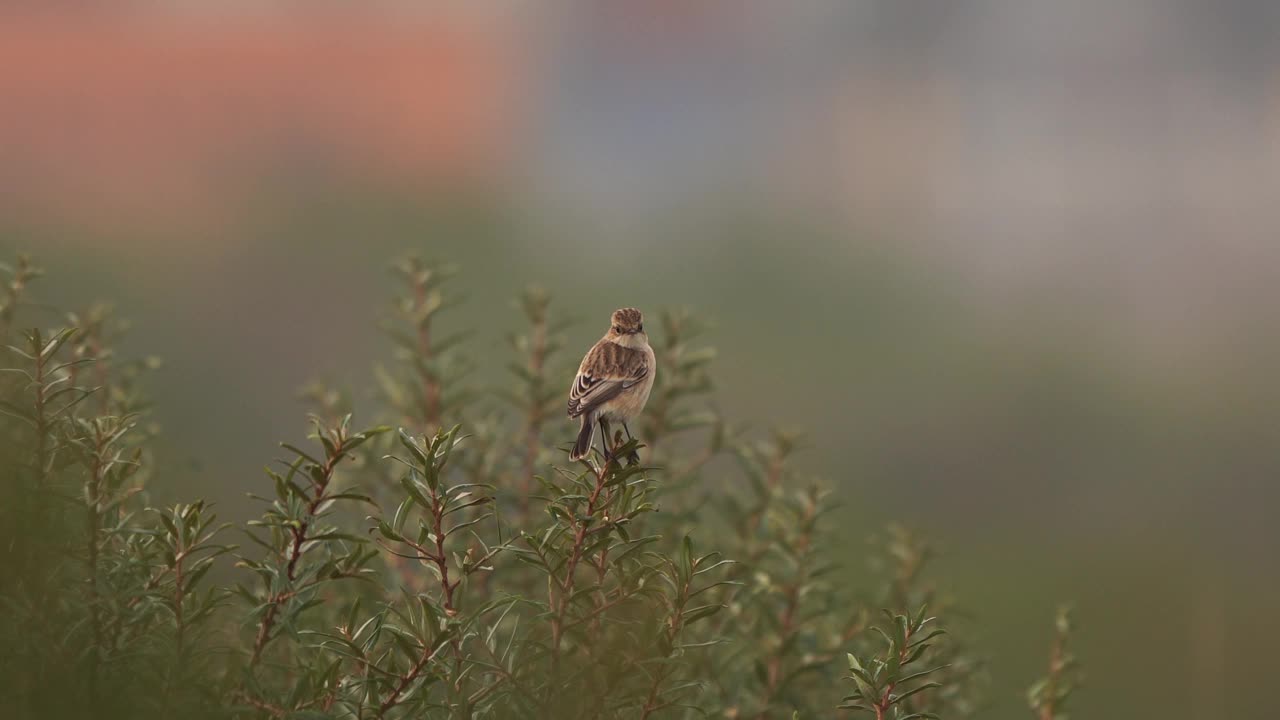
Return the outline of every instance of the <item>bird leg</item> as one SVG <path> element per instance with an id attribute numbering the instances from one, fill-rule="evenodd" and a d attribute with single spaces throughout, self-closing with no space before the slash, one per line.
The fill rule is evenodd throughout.
<path id="1" fill-rule="evenodd" d="M 601 444 L 603 452 L 604 460 L 607 463 L 612 457 L 611 446 L 612 442 L 610 425 L 605 417 L 600 417 L 599 422 L 602 432 Z"/>
<path id="2" fill-rule="evenodd" d="M 640 461 L 638 454 L 634 449 L 628 454 L 628 465 L 637 465 Z M 630 432 L 626 422 L 621 423 L 628 437 L 628 441 L 632 441 L 635 439 Z"/>

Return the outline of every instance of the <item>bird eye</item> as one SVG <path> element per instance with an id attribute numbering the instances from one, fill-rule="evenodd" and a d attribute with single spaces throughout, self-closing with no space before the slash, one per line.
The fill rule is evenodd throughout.
<path id="1" fill-rule="evenodd" d="M 645 331 L 644 330 L 644 327 L 642 323 L 638 326 L 638 331 L 641 332 Z"/>
<path id="2" fill-rule="evenodd" d="M 612 327 L 613 331 L 617 333 L 621 333 L 622 331 L 620 327 L 616 325 Z"/>

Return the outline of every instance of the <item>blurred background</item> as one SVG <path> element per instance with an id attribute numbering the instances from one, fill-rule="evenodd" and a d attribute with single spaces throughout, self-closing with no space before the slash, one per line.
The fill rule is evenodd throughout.
<path id="1" fill-rule="evenodd" d="M 298 389 L 312 377 L 354 387 L 359 409 L 371 365 L 389 354 L 375 324 L 390 297 L 388 261 L 408 249 L 460 263 L 467 302 L 451 321 L 471 329 L 481 382 L 503 383 L 504 336 L 521 322 L 509 301 L 529 282 L 552 287 L 560 309 L 578 318 L 569 347 L 586 349 L 616 306 L 689 306 L 715 324 L 709 341 L 720 349 L 716 402 L 729 416 L 808 430 L 805 466 L 841 488 L 841 529 L 855 583 L 866 537 L 893 519 L 926 529 L 941 549 L 936 571 L 975 617 L 973 631 L 993 658 L 992 719 L 1026 717 L 1022 690 L 1043 671 L 1054 605 L 1076 603 L 1088 686 L 1076 701 L 1076 717 L 1270 717 L 1275 705 L 1262 697 L 1280 603 L 1280 536 L 1272 517 L 1280 501 L 1280 383 L 1280 4 L 1260 2 L 764 2 L 657 0 L 643 3 L 151 2 L 7 4 L 0 12 L 0 252 L 31 251 L 51 273 L 36 295 L 63 310 L 107 298 L 136 323 L 124 351 L 166 359 L 149 383 L 165 439 L 155 488 L 160 500 L 203 494 L 239 520 L 279 440 L 303 435 Z"/>

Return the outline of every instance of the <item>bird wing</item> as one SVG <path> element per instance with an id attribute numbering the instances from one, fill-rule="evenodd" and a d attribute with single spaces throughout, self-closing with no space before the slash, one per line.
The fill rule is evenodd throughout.
<path id="1" fill-rule="evenodd" d="M 643 380 L 650 371 L 646 354 L 639 350 L 625 347 L 602 339 L 586 355 L 570 390 L 568 405 L 568 415 L 575 418 L 609 401 L 625 390 Z"/>

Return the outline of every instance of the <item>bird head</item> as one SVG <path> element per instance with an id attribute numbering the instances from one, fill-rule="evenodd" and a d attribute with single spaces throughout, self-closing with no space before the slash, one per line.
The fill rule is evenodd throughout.
<path id="1" fill-rule="evenodd" d="M 612 314 L 611 321 L 610 336 L 620 336 L 633 335 L 644 332 L 642 312 L 634 308 L 622 308 L 617 310 Z"/>

